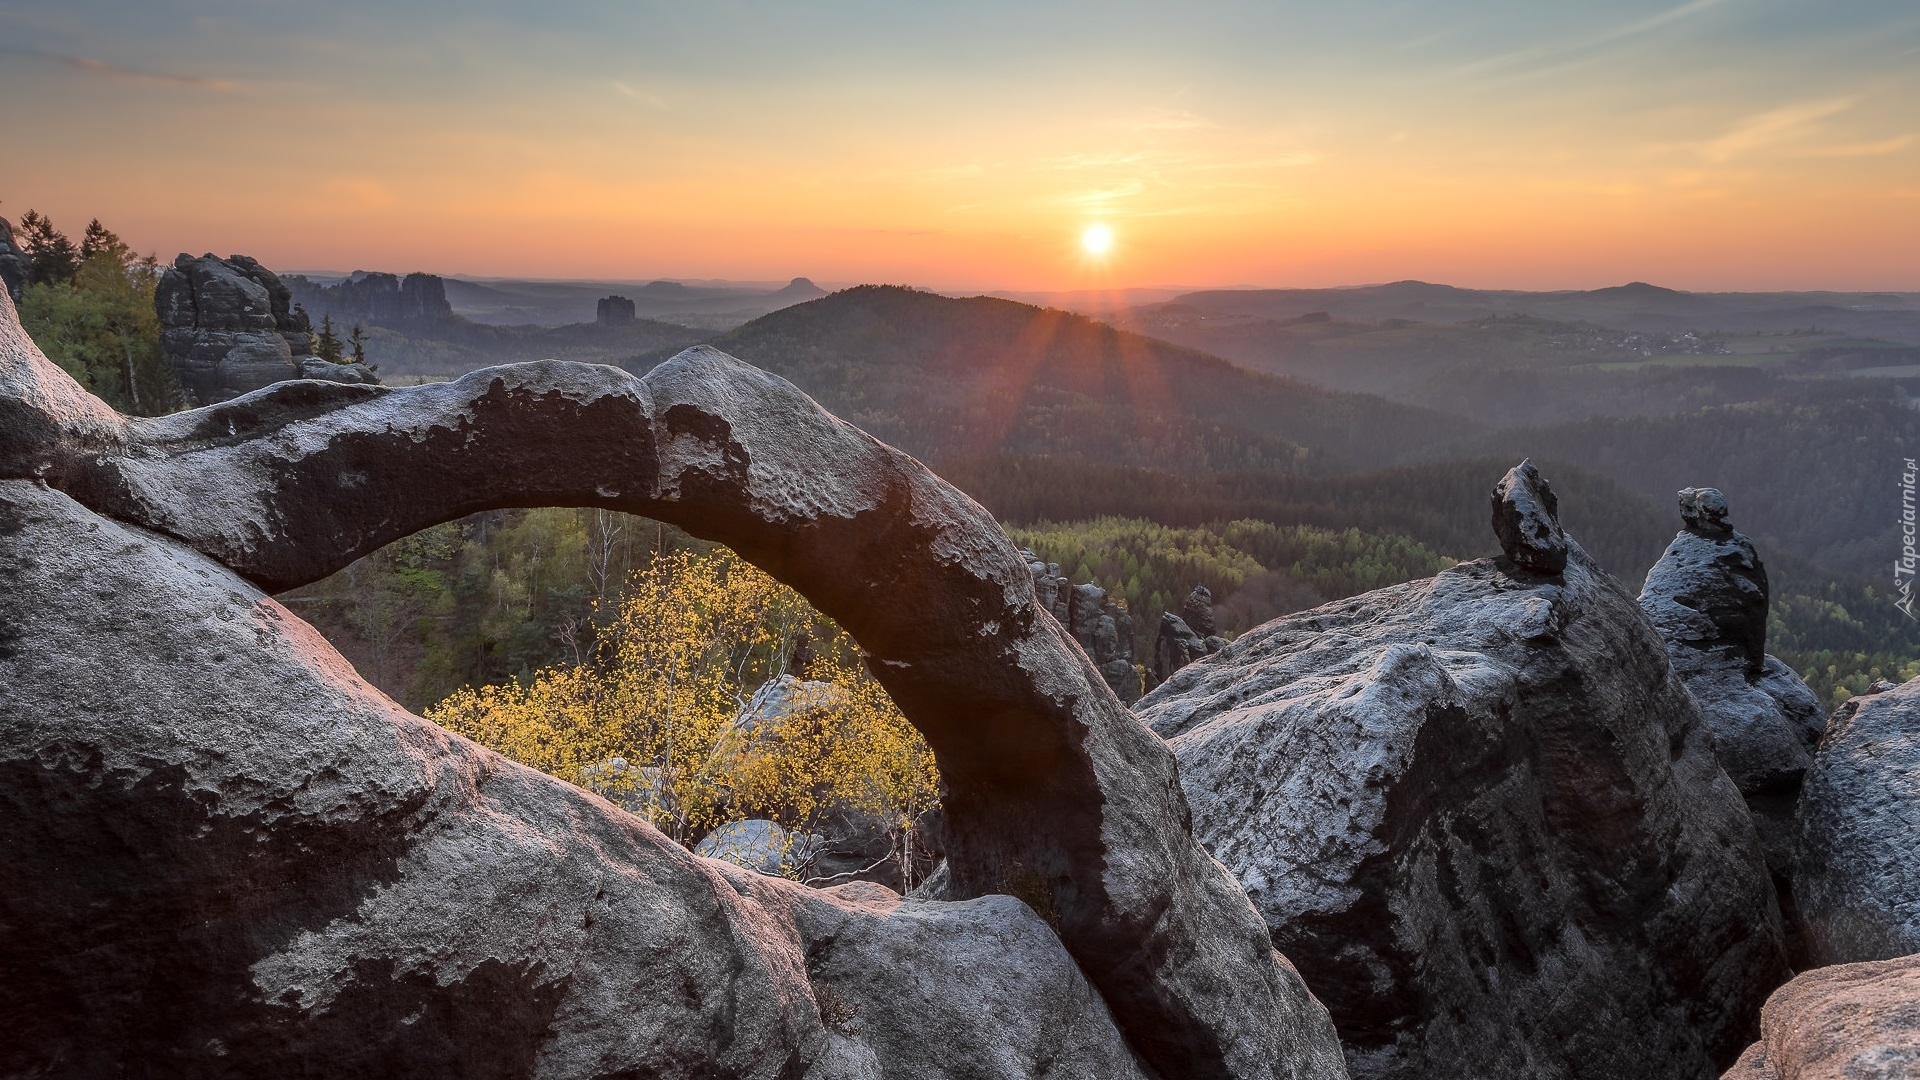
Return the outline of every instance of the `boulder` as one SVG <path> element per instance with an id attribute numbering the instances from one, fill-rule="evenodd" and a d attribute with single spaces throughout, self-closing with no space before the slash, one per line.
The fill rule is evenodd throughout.
<path id="1" fill-rule="evenodd" d="M 188 395 L 201 405 L 221 402 L 280 381 L 302 377 L 298 364 L 313 352 L 311 328 L 304 314 L 293 309 L 290 292 L 277 276 L 249 257 L 236 255 L 223 260 L 209 254 L 194 258 L 182 253 L 158 280 L 155 303 L 162 329 L 162 347 L 165 358 Z"/>
<path id="2" fill-rule="evenodd" d="M 795 839 L 788 831 L 773 821 L 762 819 L 748 819 L 727 823 L 713 830 L 697 844 L 694 850 L 698 855 L 723 861 L 763 874 L 779 876 L 789 863 Z"/>
<path id="3" fill-rule="evenodd" d="M 37 353 L 0 300 L 0 795 L 8 823 L 0 883 L 0 1013 L 9 1019 L 0 1072 L 529 1076 L 826 1077 L 939 1075 L 938 1062 L 1038 1059 L 1036 1075 L 1124 1075 L 1129 1053 L 1159 1077 L 1336 1078 L 1343 1071 L 1333 1029 L 1232 879 L 1193 840 L 1172 754 L 1127 713 L 1065 630 L 1034 603 L 1031 574 L 990 515 L 912 460 L 829 415 L 789 384 L 711 349 L 692 349 L 639 378 L 613 368 L 549 362 L 484 370 L 450 382 L 402 388 L 295 381 L 168 418 L 119 418 Z M 397 538 L 489 505 L 597 505 L 661 518 L 732 548 L 802 592 L 859 640 L 876 675 L 938 754 L 945 784 L 946 868 L 937 904 L 1016 896 L 1032 919 L 1002 901 L 927 920 L 955 934 L 943 951 L 885 956 L 881 969 L 926 963 L 931 983 L 1015 1002 L 1057 998 L 1058 1021 L 1011 1029 L 947 1024 L 947 1045 L 901 1032 L 866 1044 L 871 1058 L 831 1037 L 848 1010 L 823 999 L 808 960 L 829 947 L 768 898 L 808 904 L 825 895 L 697 857 L 596 795 L 518 766 L 407 713 L 359 679 L 320 636 L 262 592 L 312 581 Z M 983 923 L 1057 948 L 970 981 L 940 957 L 975 957 Z M 1067 1063 L 1020 1043 L 1071 1028 L 1083 1058 Z M 958 1017 L 979 1003 L 953 1001 L 927 1008 Z"/>
<path id="4" fill-rule="evenodd" d="M 1723 1080 L 1909 1080 L 1920 1075 L 1920 955 L 1824 967 L 1802 974 L 1773 994 L 1762 1011 L 1760 1040 L 1748 1049 Z"/>
<path id="5" fill-rule="evenodd" d="M 1195 584 L 1182 603 L 1181 617 L 1192 631 L 1202 639 L 1213 637 L 1217 634 L 1212 592 L 1204 586 Z"/>
<path id="6" fill-rule="evenodd" d="M 1557 575 L 1563 570 L 1567 562 L 1568 542 L 1557 516 L 1557 497 L 1529 458 L 1503 476 L 1492 493 L 1492 525 L 1505 557 L 1517 567 L 1536 574 Z"/>
<path id="7" fill-rule="evenodd" d="M 297 378 L 347 383 L 378 384 L 380 379 L 368 365 L 361 363 L 333 363 L 317 357 L 303 357 L 296 362 Z"/>
<path id="8" fill-rule="evenodd" d="M 1265 918 L 1276 946 L 1295 961 L 1338 1025 L 1355 1078 L 1699 1078 L 1725 1069 L 1748 1042 L 1764 996 L 1789 976 L 1778 912 L 1753 825 L 1737 790 L 1719 767 L 1700 710 L 1669 669 L 1665 645 L 1631 596 L 1561 532 L 1536 472 L 1508 474 L 1513 502 L 1547 515 L 1523 531 L 1534 549 L 1557 537 L 1567 558 L 1552 577 L 1511 557 L 1464 563 L 1434 576 L 1268 622 L 1175 674 L 1135 710 L 1174 747 L 1199 838 L 1237 876 Z"/>
<path id="9" fill-rule="evenodd" d="M 1920 679 L 1890 690 L 1849 700 L 1836 710 L 1808 769 L 1798 804 L 1794 894 L 1810 964 L 1821 965 L 1894 958 L 1920 952 Z"/>
<path id="10" fill-rule="evenodd" d="M 1677 493 L 1684 527 L 1649 573 L 1638 602 L 1665 639 L 1671 664 L 1699 705 L 1713 735 L 1718 760 L 1740 790 L 1753 817 L 1797 953 L 1801 947 L 1792 905 L 1791 870 L 1795 809 L 1805 772 L 1827 719 L 1817 697 L 1795 671 L 1764 651 L 1769 594 L 1765 568 L 1752 543 L 1729 525 L 1726 498 L 1715 488 L 1687 488 Z"/>

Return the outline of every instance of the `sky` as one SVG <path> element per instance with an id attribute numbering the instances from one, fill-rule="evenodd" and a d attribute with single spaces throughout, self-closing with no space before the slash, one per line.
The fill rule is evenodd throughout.
<path id="1" fill-rule="evenodd" d="M 1682 289 L 1920 289 L 1920 5 L 1908 0 L 1507 0 L 1145 3 L 675 0 L 379 0 L 0 0 L 0 216 L 38 209 L 73 234 L 96 216 L 143 251 L 249 253 L 272 267 L 560 278 L 874 281 L 969 289 L 1347 285 L 1414 278 L 1477 287 L 1580 289 L 1643 280 Z M 1095 257 L 1080 241 L 1091 225 L 1110 229 L 1111 248 Z"/>

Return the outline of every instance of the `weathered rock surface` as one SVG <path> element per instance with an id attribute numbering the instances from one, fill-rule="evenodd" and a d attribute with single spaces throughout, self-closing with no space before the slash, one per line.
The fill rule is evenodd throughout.
<path id="1" fill-rule="evenodd" d="M 36 353 L 0 302 L 0 786 L 8 823 L 0 875 L 0 1013 L 12 1021 L 2 1072 L 273 1074 L 320 1067 L 337 1075 L 841 1077 L 938 1075 L 938 1061 L 1052 1060 L 1050 1075 L 1121 1075 L 1131 1053 L 1162 1077 L 1335 1077 L 1343 1071 L 1332 1028 L 1231 878 L 1193 841 L 1172 755 L 1125 711 L 1060 624 L 1035 607 L 1031 575 L 990 516 L 912 460 L 828 415 L 787 383 L 709 349 L 690 350 L 639 380 L 612 368 L 556 363 L 517 365 L 410 389 L 291 381 L 221 405 L 149 421 L 117 417 Z M 897 1032 L 865 1043 L 878 1065 L 832 1040 L 806 961 L 823 946 L 758 898 L 798 887 L 698 859 L 601 799 L 507 762 L 404 712 L 359 680 L 319 636 L 257 591 L 314 580 L 390 540 L 483 506 L 593 505 L 651 514 L 728 545 L 801 591 L 860 640 L 878 677 L 937 752 L 946 784 L 946 901 L 1017 894 L 1043 921 L 994 901 L 954 918 L 946 955 L 973 955 L 981 919 L 1023 938 L 1050 927 L 1064 947 L 1024 982 L 981 990 L 1011 1000 L 1058 999 L 1057 1021 L 1003 1030 L 947 1024 L 957 1042 L 935 1047 Z M 1095 1050 L 1070 1063 L 1019 1042 L 1062 1031 Z M 889 1062 L 878 1047 L 914 1043 L 916 1057 Z M 968 1016 L 966 1002 L 933 1003 L 941 1015 Z M 1094 993 L 1118 1034 L 1102 1034 Z M 917 923 L 893 940 L 925 942 Z"/>
<path id="2" fill-rule="evenodd" d="M 1493 528 L 1507 559 L 1525 571 L 1554 576 L 1562 571 L 1567 563 L 1568 542 L 1557 516 L 1557 497 L 1529 458 L 1507 473 L 1496 486 L 1491 496 Z"/>
<path id="3" fill-rule="evenodd" d="M 378 384 L 380 379 L 368 365 L 357 363 L 335 363 L 316 357 L 302 357 L 296 364 L 297 378 L 346 383 Z"/>
<path id="4" fill-rule="evenodd" d="M 1217 634 L 1211 591 L 1202 585 L 1195 585 L 1183 601 L 1181 615 L 1163 611 L 1158 628 L 1153 659 L 1151 687 L 1164 682 L 1175 672 L 1196 660 L 1219 651 L 1227 642 Z"/>
<path id="5" fill-rule="evenodd" d="M 1816 965 L 1887 959 L 1920 952 L 1920 679 L 1888 691 L 1847 701 L 1834 713 L 1807 772 L 1798 807 L 1794 892 L 1809 960 Z"/>
<path id="6" fill-rule="evenodd" d="M 1336 1019 L 1356 1078 L 1703 1078 L 1729 1065 L 1749 1040 L 1764 996 L 1788 977 L 1778 913 L 1750 816 L 1714 757 L 1710 734 L 1635 600 L 1569 541 L 1560 574 L 1548 577 L 1495 558 L 1272 621 L 1179 672 L 1141 702 L 1137 713 L 1172 741 L 1200 840 L 1238 876 L 1265 917 L 1277 947 L 1294 960 Z M 1545 485 L 1526 481 L 1512 489 L 1540 508 Z"/>
<path id="7" fill-rule="evenodd" d="M 1649 573 L 1638 601 L 1666 641 L 1670 663 L 1699 705 L 1714 736 L 1717 758 L 1747 801 L 1798 952 L 1800 947 L 1792 904 L 1791 871 L 1795 808 L 1812 751 L 1826 725 L 1825 711 L 1814 693 L 1791 667 L 1764 652 L 1769 593 L 1765 568 L 1752 543 L 1728 524 L 1726 499 L 1716 488 L 1687 488 L 1677 493 L 1684 527 Z"/>
<path id="8" fill-rule="evenodd" d="M 1075 586 L 1062 574 L 1058 563 L 1046 563 L 1030 550 L 1019 549 L 1033 580 L 1037 605 L 1062 623 L 1094 662 L 1103 679 L 1125 705 L 1138 700 L 1142 692 L 1140 675 L 1133 658 L 1133 619 L 1126 606 L 1111 599 L 1103 588 L 1091 582 Z"/>
<path id="9" fill-rule="evenodd" d="M 0 218 L 0 291 L 5 291 L 17 305 L 23 293 L 28 276 L 29 265 L 26 255 L 16 242 L 11 223 L 4 218 Z"/>
<path id="10" fill-rule="evenodd" d="M 1761 1014 L 1761 1037 L 1725 1076 L 1725 1080 L 1910 1080 L 1920 1076 L 1920 955 L 1897 959 L 1823 967 L 1801 975 L 1772 995 Z"/>
<path id="11" fill-rule="evenodd" d="M 297 360 L 313 353 L 311 329 L 304 316 L 293 311 L 290 293 L 278 277 L 251 258 L 236 255 L 224 260 L 210 254 L 195 258 L 182 253 L 158 281 L 155 304 L 162 328 L 162 350 L 186 392 L 198 403 L 217 403 L 281 381 L 300 377 Z"/>

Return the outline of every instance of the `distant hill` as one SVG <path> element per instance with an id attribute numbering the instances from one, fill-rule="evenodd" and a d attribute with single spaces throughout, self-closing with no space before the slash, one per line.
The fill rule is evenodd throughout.
<path id="1" fill-rule="evenodd" d="M 1688 293 L 1640 282 L 1589 291 L 1539 292 L 1467 289 L 1416 281 L 1404 281 L 1381 285 L 1327 289 L 1211 290 L 1184 293 L 1167 302 L 1206 312 L 1282 320 L 1323 311 L 1336 318 L 1373 323 L 1391 319 L 1452 324 L 1497 315 L 1524 315 L 1565 322 L 1583 322 L 1610 329 L 1671 332 L 1694 331 L 1742 333 L 1791 331 L 1811 327 L 1920 345 L 1920 293 L 1785 292 L 1781 293 Z"/>
<path id="2" fill-rule="evenodd" d="M 777 289 L 749 283 L 720 283 L 659 280 L 644 283 L 582 280 L 572 281 L 478 280 L 447 278 L 446 295 L 455 312 L 479 323 L 554 326 L 594 321 L 597 300 L 610 295 L 622 295 L 634 301 L 638 316 L 695 327 L 711 332 L 731 328 L 760 315 L 827 294 L 806 278 L 797 278 Z"/>
<path id="3" fill-rule="evenodd" d="M 1436 444 L 1466 437 L 1480 428 L 1454 417 L 1365 395 L 1332 392 L 1242 368 L 1211 355 L 1122 331 L 1080 316 L 994 298 L 955 299 L 899 287 L 863 286 L 775 312 L 712 339 L 712 345 L 791 380 L 838 414 L 931 462 L 986 453 L 1036 454 L 1187 472 L 1259 469 L 1328 474 L 1389 464 Z M 664 351 L 632 362 L 640 370 L 666 357 Z"/>

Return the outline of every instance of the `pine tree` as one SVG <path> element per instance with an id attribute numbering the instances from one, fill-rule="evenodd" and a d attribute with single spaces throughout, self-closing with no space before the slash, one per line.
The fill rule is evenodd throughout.
<path id="1" fill-rule="evenodd" d="M 106 253 L 117 255 L 126 250 L 126 246 L 117 235 L 104 227 L 96 217 L 90 221 L 84 234 L 79 250 L 79 257 L 83 262 L 97 254 Z"/>
<path id="2" fill-rule="evenodd" d="M 330 314 L 323 316 L 320 330 L 316 336 L 316 352 L 320 359 L 333 363 L 341 363 L 344 355 L 343 343 L 333 331 Z"/>
<path id="3" fill-rule="evenodd" d="M 353 364 L 366 364 L 365 345 L 365 332 L 362 324 L 355 323 L 351 329 L 348 341 Z"/>
<path id="4" fill-rule="evenodd" d="M 65 284 L 72 281 L 80 266 L 81 260 L 80 252 L 68 237 L 58 231 L 48 217 L 30 209 L 21 220 L 21 245 L 28 258 L 29 284 Z"/>

